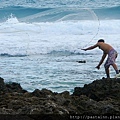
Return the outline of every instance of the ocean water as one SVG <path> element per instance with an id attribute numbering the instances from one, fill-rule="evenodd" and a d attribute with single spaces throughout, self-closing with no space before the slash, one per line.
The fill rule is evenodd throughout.
<path id="1" fill-rule="evenodd" d="M 96 43 L 98 39 L 105 39 L 105 41 L 113 46 L 118 52 L 120 54 L 120 2 L 119 0 L 85 0 L 83 1 L 77 0 L 22 0 L 0 0 L 0 65 L 0 76 L 4 78 L 5 82 L 16 82 L 20 83 L 23 88 L 29 91 L 45 88 L 49 89 L 55 92 L 62 92 L 66 90 L 72 93 L 75 87 L 81 87 L 97 79 L 104 77 L 106 77 L 104 69 L 104 62 L 100 70 L 94 69 L 98 64 L 100 60 L 102 55 L 102 51 L 97 48 L 93 50 L 89 51 L 82 51 L 81 49 L 92 45 Z M 111 78 L 115 76 L 115 73 L 112 67 L 110 69 Z M 118 54 L 117 63 L 120 69 L 120 58 Z M 79 63 L 76 61 L 84 61 L 85 59 L 86 63 Z"/>

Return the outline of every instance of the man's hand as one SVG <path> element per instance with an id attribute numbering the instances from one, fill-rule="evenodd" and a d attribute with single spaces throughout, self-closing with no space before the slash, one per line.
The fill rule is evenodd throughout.
<path id="1" fill-rule="evenodd" d="M 80 49 L 85 51 L 87 50 L 85 49 Z"/>
<path id="2" fill-rule="evenodd" d="M 98 66 L 95 67 L 99 70 L 100 68 L 99 64 Z"/>

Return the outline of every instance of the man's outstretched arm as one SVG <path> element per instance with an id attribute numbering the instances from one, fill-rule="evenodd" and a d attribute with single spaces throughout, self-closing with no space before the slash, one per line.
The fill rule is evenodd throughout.
<path id="1" fill-rule="evenodd" d="M 98 47 L 97 43 L 96 45 L 94 45 L 84 49 L 80 49 L 86 51 L 88 50 L 91 50 L 97 47 Z"/>

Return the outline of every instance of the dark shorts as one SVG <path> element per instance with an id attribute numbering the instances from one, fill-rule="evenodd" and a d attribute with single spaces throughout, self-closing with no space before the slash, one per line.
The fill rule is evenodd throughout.
<path id="1" fill-rule="evenodd" d="M 104 65 L 105 69 L 107 69 L 110 65 L 114 64 L 117 57 L 117 51 L 113 49 L 111 49 L 108 54 L 108 57 Z"/>

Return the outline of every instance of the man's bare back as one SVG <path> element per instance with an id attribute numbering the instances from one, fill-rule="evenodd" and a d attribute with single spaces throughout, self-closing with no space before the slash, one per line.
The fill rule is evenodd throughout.
<path id="1" fill-rule="evenodd" d="M 110 45 L 103 42 L 98 42 L 96 45 L 102 50 L 103 50 L 104 53 L 108 54 L 111 49 L 112 49 L 114 48 Z"/>

